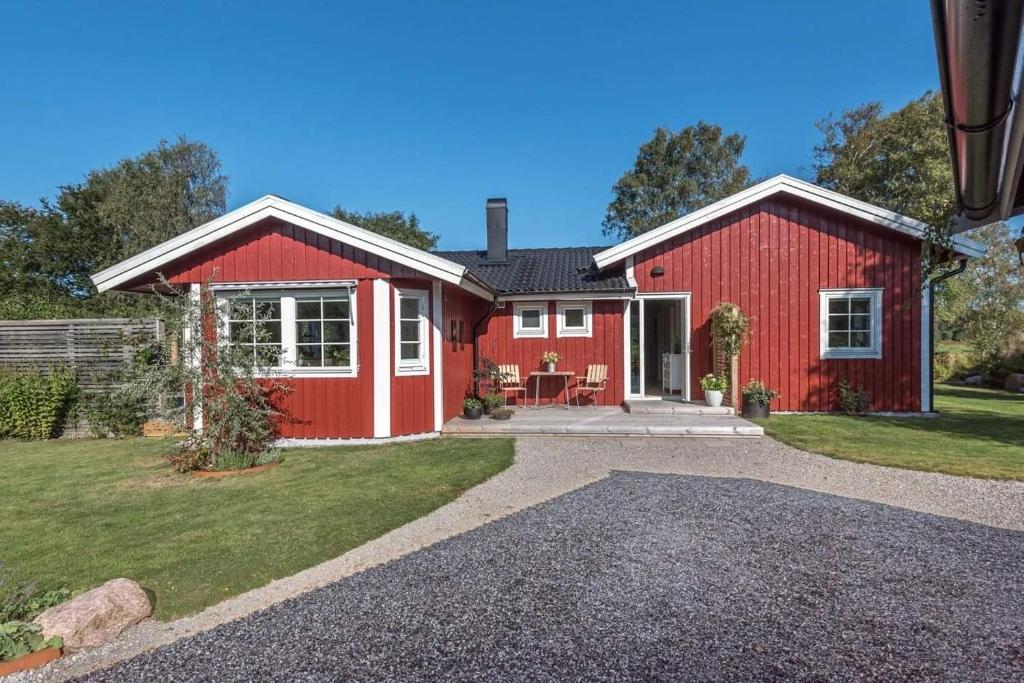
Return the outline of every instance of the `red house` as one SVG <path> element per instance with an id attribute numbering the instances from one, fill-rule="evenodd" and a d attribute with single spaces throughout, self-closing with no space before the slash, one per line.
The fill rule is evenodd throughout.
<path id="1" fill-rule="evenodd" d="M 487 201 L 487 250 L 426 253 L 276 197 L 267 196 L 98 273 L 93 278 L 98 290 L 148 291 L 161 273 L 170 283 L 198 292 L 209 281 L 214 297 L 254 299 L 268 304 L 280 322 L 281 367 L 275 369 L 295 385 L 285 407 L 291 418 L 281 435 L 293 438 L 384 438 L 435 432 L 460 412 L 462 399 L 473 391 L 472 371 L 481 357 L 519 366 L 523 375 L 539 367 L 544 351 L 558 351 L 561 367 L 582 375 L 590 364 L 607 364 L 609 380 L 597 403 L 616 406 L 631 398 L 671 396 L 683 400 L 701 399 L 697 378 L 712 370 L 709 312 L 723 300 L 738 305 L 751 319 L 751 337 L 739 357 L 740 384 L 756 377 L 781 393 L 772 408 L 788 411 L 832 411 L 837 384 L 844 379 L 869 391 L 874 411 L 908 413 L 931 411 L 931 291 L 920 282 L 925 224 L 786 176 L 778 176 L 626 242 L 606 248 L 507 249 L 507 208 L 504 200 Z M 950 259 L 962 259 L 984 253 L 979 244 L 957 236 Z M 541 401 L 565 401 L 563 385 L 541 385 Z M 222 321 L 222 333 L 230 336 L 233 321 Z"/>

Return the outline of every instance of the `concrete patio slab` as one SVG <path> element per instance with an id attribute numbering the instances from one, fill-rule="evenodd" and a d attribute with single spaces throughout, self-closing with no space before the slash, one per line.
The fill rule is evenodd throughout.
<path id="1" fill-rule="evenodd" d="M 458 416 L 444 425 L 442 434 L 455 436 L 508 435 L 521 436 L 534 435 L 555 436 L 559 435 L 588 436 L 725 437 L 762 437 L 764 432 L 760 426 L 728 413 L 703 414 L 698 412 L 680 413 L 627 413 L 616 407 L 580 408 L 565 408 L 552 406 L 541 408 L 517 408 L 511 420 L 501 421 L 484 417 L 478 420 L 471 420 Z"/>

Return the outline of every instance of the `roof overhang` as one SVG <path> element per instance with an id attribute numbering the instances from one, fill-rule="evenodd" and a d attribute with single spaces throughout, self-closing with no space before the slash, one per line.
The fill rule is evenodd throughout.
<path id="1" fill-rule="evenodd" d="M 499 302 L 544 301 L 580 301 L 603 300 L 628 300 L 634 297 L 634 290 L 595 290 L 591 291 L 585 290 L 519 293 L 500 293 L 497 298 Z"/>
<path id="2" fill-rule="evenodd" d="M 466 267 L 273 195 L 267 195 L 207 223 L 188 231 L 93 275 L 92 279 L 99 292 L 117 288 L 138 278 L 157 271 L 161 267 L 268 218 L 274 218 L 341 242 L 410 268 L 429 276 L 460 287 L 489 300 L 494 299 L 494 292 L 467 271 Z"/>
<path id="3" fill-rule="evenodd" d="M 955 231 L 961 231 L 1024 213 L 1024 187 L 1021 182 L 1024 163 L 1024 108 L 1019 99 L 1024 90 L 1024 73 L 1018 69 L 1024 13 L 1024 4 L 1015 1 L 987 2 L 980 0 L 931 0 L 933 25 L 959 214 Z"/>
<path id="4" fill-rule="evenodd" d="M 928 227 L 925 223 L 785 175 L 778 175 L 701 209 L 596 254 L 594 260 L 596 266 L 602 269 L 630 257 L 663 241 L 685 233 L 717 218 L 777 194 L 784 193 L 905 234 L 918 239 L 925 238 Z M 984 254 L 984 246 L 973 240 L 958 235 L 953 237 L 952 249 L 963 256 L 975 257 Z"/>

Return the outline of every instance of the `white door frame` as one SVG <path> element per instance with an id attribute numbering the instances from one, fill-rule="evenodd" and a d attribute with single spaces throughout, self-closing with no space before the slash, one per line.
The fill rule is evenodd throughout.
<path id="1" fill-rule="evenodd" d="M 684 302 L 684 313 L 681 319 L 680 337 L 682 341 L 682 351 L 684 358 L 684 384 L 681 398 L 686 401 L 691 401 L 691 360 L 691 292 L 659 292 L 653 293 L 637 294 L 634 299 L 627 302 L 624 311 L 624 359 L 625 397 L 630 398 L 644 398 L 646 389 L 645 384 L 645 310 L 644 301 L 648 299 L 653 300 L 675 300 Z M 631 366 L 630 349 L 630 316 L 634 305 L 639 305 L 639 338 L 640 390 L 639 395 L 631 392 L 630 370 Z"/>

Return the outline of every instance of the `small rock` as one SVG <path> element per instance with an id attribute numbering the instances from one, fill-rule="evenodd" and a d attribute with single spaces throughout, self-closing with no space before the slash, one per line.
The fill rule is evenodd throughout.
<path id="1" fill-rule="evenodd" d="M 1024 390 L 1024 374 L 1020 373 L 1012 373 L 1007 375 L 1004 382 L 1004 387 L 1007 391 L 1018 392 Z"/>
<path id="2" fill-rule="evenodd" d="M 117 578 L 45 611 L 33 620 L 40 626 L 45 637 L 61 636 L 66 650 L 73 650 L 99 646 L 114 639 L 127 628 L 150 616 L 153 609 L 144 590 L 134 581 L 124 578 Z"/>
<path id="3" fill-rule="evenodd" d="M 964 380 L 964 384 L 976 386 L 981 386 L 983 382 L 983 377 L 980 375 L 971 375 Z"/>

